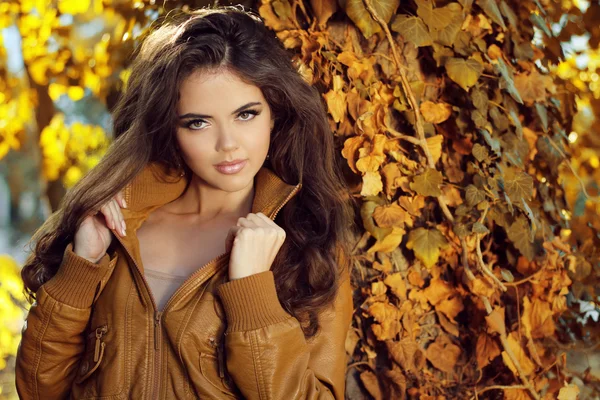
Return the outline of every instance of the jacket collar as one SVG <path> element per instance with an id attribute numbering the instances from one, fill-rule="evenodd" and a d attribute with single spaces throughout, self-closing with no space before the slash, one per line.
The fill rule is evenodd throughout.
<path id="1" fill-rule="evenodd" d="M 125 220 L 138 220 L 140 224 L 152 210 L 170 202 L 182 195 L 187 186 L 189 178 L 179 176 L 175 173 L 169 171 L 163 166 L 158 163 L 149 163 L 133 180 L 124 190 L 124 196 L 128 208 L 122 210 Z M 302 184 L 293 185 L 285 182 L 273 171 L 264 165 L 255 176 L 255 191 L 251 213 L 261 212 L 270 217 L 300 190 Z M 137 229 L 139 225 L 134 223 L 133 229 Z"/>

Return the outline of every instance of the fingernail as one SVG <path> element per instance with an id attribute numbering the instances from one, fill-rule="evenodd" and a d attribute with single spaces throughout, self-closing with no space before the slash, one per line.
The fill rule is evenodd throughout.
<path id="1" fill-rule="evenodd" d="M 122 232 L 123 236 L 126 236 L 126 225 L 124 221 L 121 222 L 122 228 Z"/>
<path id="2" fill-rule="evenodd" d="M 127 205 L 125 199 L 123 198 L 122 200 L 123 208 L 127 208 Z"/>

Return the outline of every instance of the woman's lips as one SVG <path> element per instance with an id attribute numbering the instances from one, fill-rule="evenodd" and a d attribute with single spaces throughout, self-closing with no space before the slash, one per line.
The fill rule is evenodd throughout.
<path id="1" fill-rule="evenodd" d="M 224 174 L 233 174 L 237 173 L 243 169 L 246 164 L 248 160 L 244 160 L 235 164 L 223 165 L 215 165 L 215 168 L 220 172 Z"/>

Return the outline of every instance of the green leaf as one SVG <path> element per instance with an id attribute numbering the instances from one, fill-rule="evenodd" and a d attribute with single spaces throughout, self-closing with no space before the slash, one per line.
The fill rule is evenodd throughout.
<path id="1" fill-rule="evenodd" d="M 471 184 L 467 186 L 465 193 L 465 198 L 469 206 L 472 207 L 485 200 L 486 198 L 485 193 L 477 188 L 475 185 Z"/>
<path id="2" fill-rule="evenodd" d="M 441 190 L 439 189 L 439 185 L 443 183 L 443 178 L 442 173 L 436 170 L 428 168 L 424 173 L 419 175 L 415 176 L 413 182 L 410 183 L 410 188 L 414 190 L 419 194 L 425 196 L 432 196 L 436 197 L 442 194 Z"/>
<path id="3" fill-rule="evenodd" d="M 490 232 L 488 228 L 484 225 L 478 221 L 473 224 L 472 232 L 478 234 L 485 234 Z"/>
<path id="4" fill-rule="evenodd" d="M 445 237 L 439 230 L 435 229 L 418 228 L 410 231 L 406 247 L 413 250 L 417 258 L 429 269 L 437 263 L 440 255 L 440 250 L 447 247 L 448 243 Z"/>
<path id="5" fill-rule="evenodd" d="M 500 157 L 502 153 L 501 152 L 500 142 L 497 140 L 491 137 L 490 132 L 485 129 L 479 129 L 478 132 L 484 138 L 486 142 L 498 157 Z"/>
<path id="6" fill-rule="evenodd" d="M 541 30 L 549 37 L 553 37 L 552 33 L 546 24 L 545 18 L 543 17 L 539 14 L 535 13 L 531 13 L 530 16 L 530 20 Z"/>
<path id="7" fill-rule="evenodd" d="M 512 73 L 501 58 L 496 59 L 497 63 L 494 63 L 494 67 L 495 71 L 501 75 L 501 78 L 499 87 L 502 89 L 506 89 L 508 93 L 512 96 L 514 100 L 523 105 L 523 101 L 520 94 L 516 88 L 514 84 L 514 78 Z"/>
<path id="8" fill-rule="evenodd" d="M 472 153 L 476 159 L 480 162 L 485 162 L 483 161 L 489 162 L 489 153 L 487 148 L 478 143 L 477 143 L 473 146 Z"/>
<path id="9" fill-rule="evenodd" d="M 434 8 L 430 0 L 416 0 L 418 8 L 417 11 L 418 16 L 421 17 L 427 26 L 431 31 L 435 30 L 440 31 L 444 29 L 457 20 L 462 21 L 463 16 L 462 11 L 462 7 L 457 3 L 451 3 L 443 7 L 438 8 Z"/>
<path id="10" fill-rule="evenodd" d="M 534 247 L 530 228 L 527 218 L 521 215 L 520 215 L 512 225 L 507 230 L 507 235 L 513 244 L 521 253 L 524 256 L 530 261 L 532 261 L 536 252 Z"/>
<path id="11" fill-rule="evenodd" d="M 448 59 L 445 66 L 449 77 L 466 91 L 477 82 L 483 71 L 483 65 L 473 58 L 467 60 L 453 57 L 453 58 Z"/>
<path id="12" fill-rule="evenodd" d="M 429 46 L 433 44 L 433 41 L 423 21 L 418 17 L 410 17 L 402 14 L 397 16 L 391 26 L 391 29 L 401 34 L 403 38 L 418 47 Z"/>
<path id="13" fill-rule="evenodd" d="M 495 0 L 476 0 L 477 3 L 492 20 L 494 22 L 501 26 L 506 31 L 506 26 L 502 18 L 502 16 Z"/>
<path id="14" fill-rule="evenodd" d="M 507 167 L 503 175 L 504 186 L 504 190 L 512 201 L 515 203 L 521 203 L 521 199 L 530 200 L 533 194 L 533 178 L 528 174 L 513 167 Z"/>
<path id="15" fill-rule="evenodd" d="M 361 31 L 368 40 L 372 35 L 381 31 L 381 27 L 371 16 L 371 15 L 365 6 L 363 0 L 338 0 L 340 7 L 345 11 L 348 16 Z M 401 0 L 378 0 L 370 2 L 378 16 L 388 23 L 395 14 Z"/>

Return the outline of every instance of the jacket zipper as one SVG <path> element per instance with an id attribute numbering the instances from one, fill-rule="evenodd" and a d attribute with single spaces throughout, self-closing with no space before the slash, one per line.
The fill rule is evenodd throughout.
<path id="1" fill-rule="evenodd" d="M 102 336 L 106 333 L 108 329 L 107 325 L 102 325 L 104 326 L 98 327 L 95 331 L 95 336 L 96 336 L 94 352 L 94 360 L 93 358 L 94 363 L 98 362 L 98 360 L 100 356 L 101 344 L 101 340 Z"/>
<path id="2" fill-rule="evenodd" d="M 160 367 L 161 355 L 160 353 L 162 316 L 172 301 L 190 282 L 195 280 L 199 275 L 211 273 L 213 271 L 206 271 L 205 267 L 218 261 L 230 252 L 223 253 L 202 266 L 189 276 L 171 296 L 164 306 L 162 311 L 158 311 L 157 305 L 148 283 L 137 262 L 123 242 L 119 235 L 115 234 L 115 236 L 131 259 L 137 272 L 140 276 L 145 285 L 153 306 L 154 314 L 154 344 L 155 354 L 153 380 L 155 383 L 153 390 L 151 399 L 157 399 L 160 392 Z M 276 210 L 272 213 L 270 218 L 274 220 L 278 213 L 289 200 L 303 186 L 300 182 L 281 203 Z"/>

